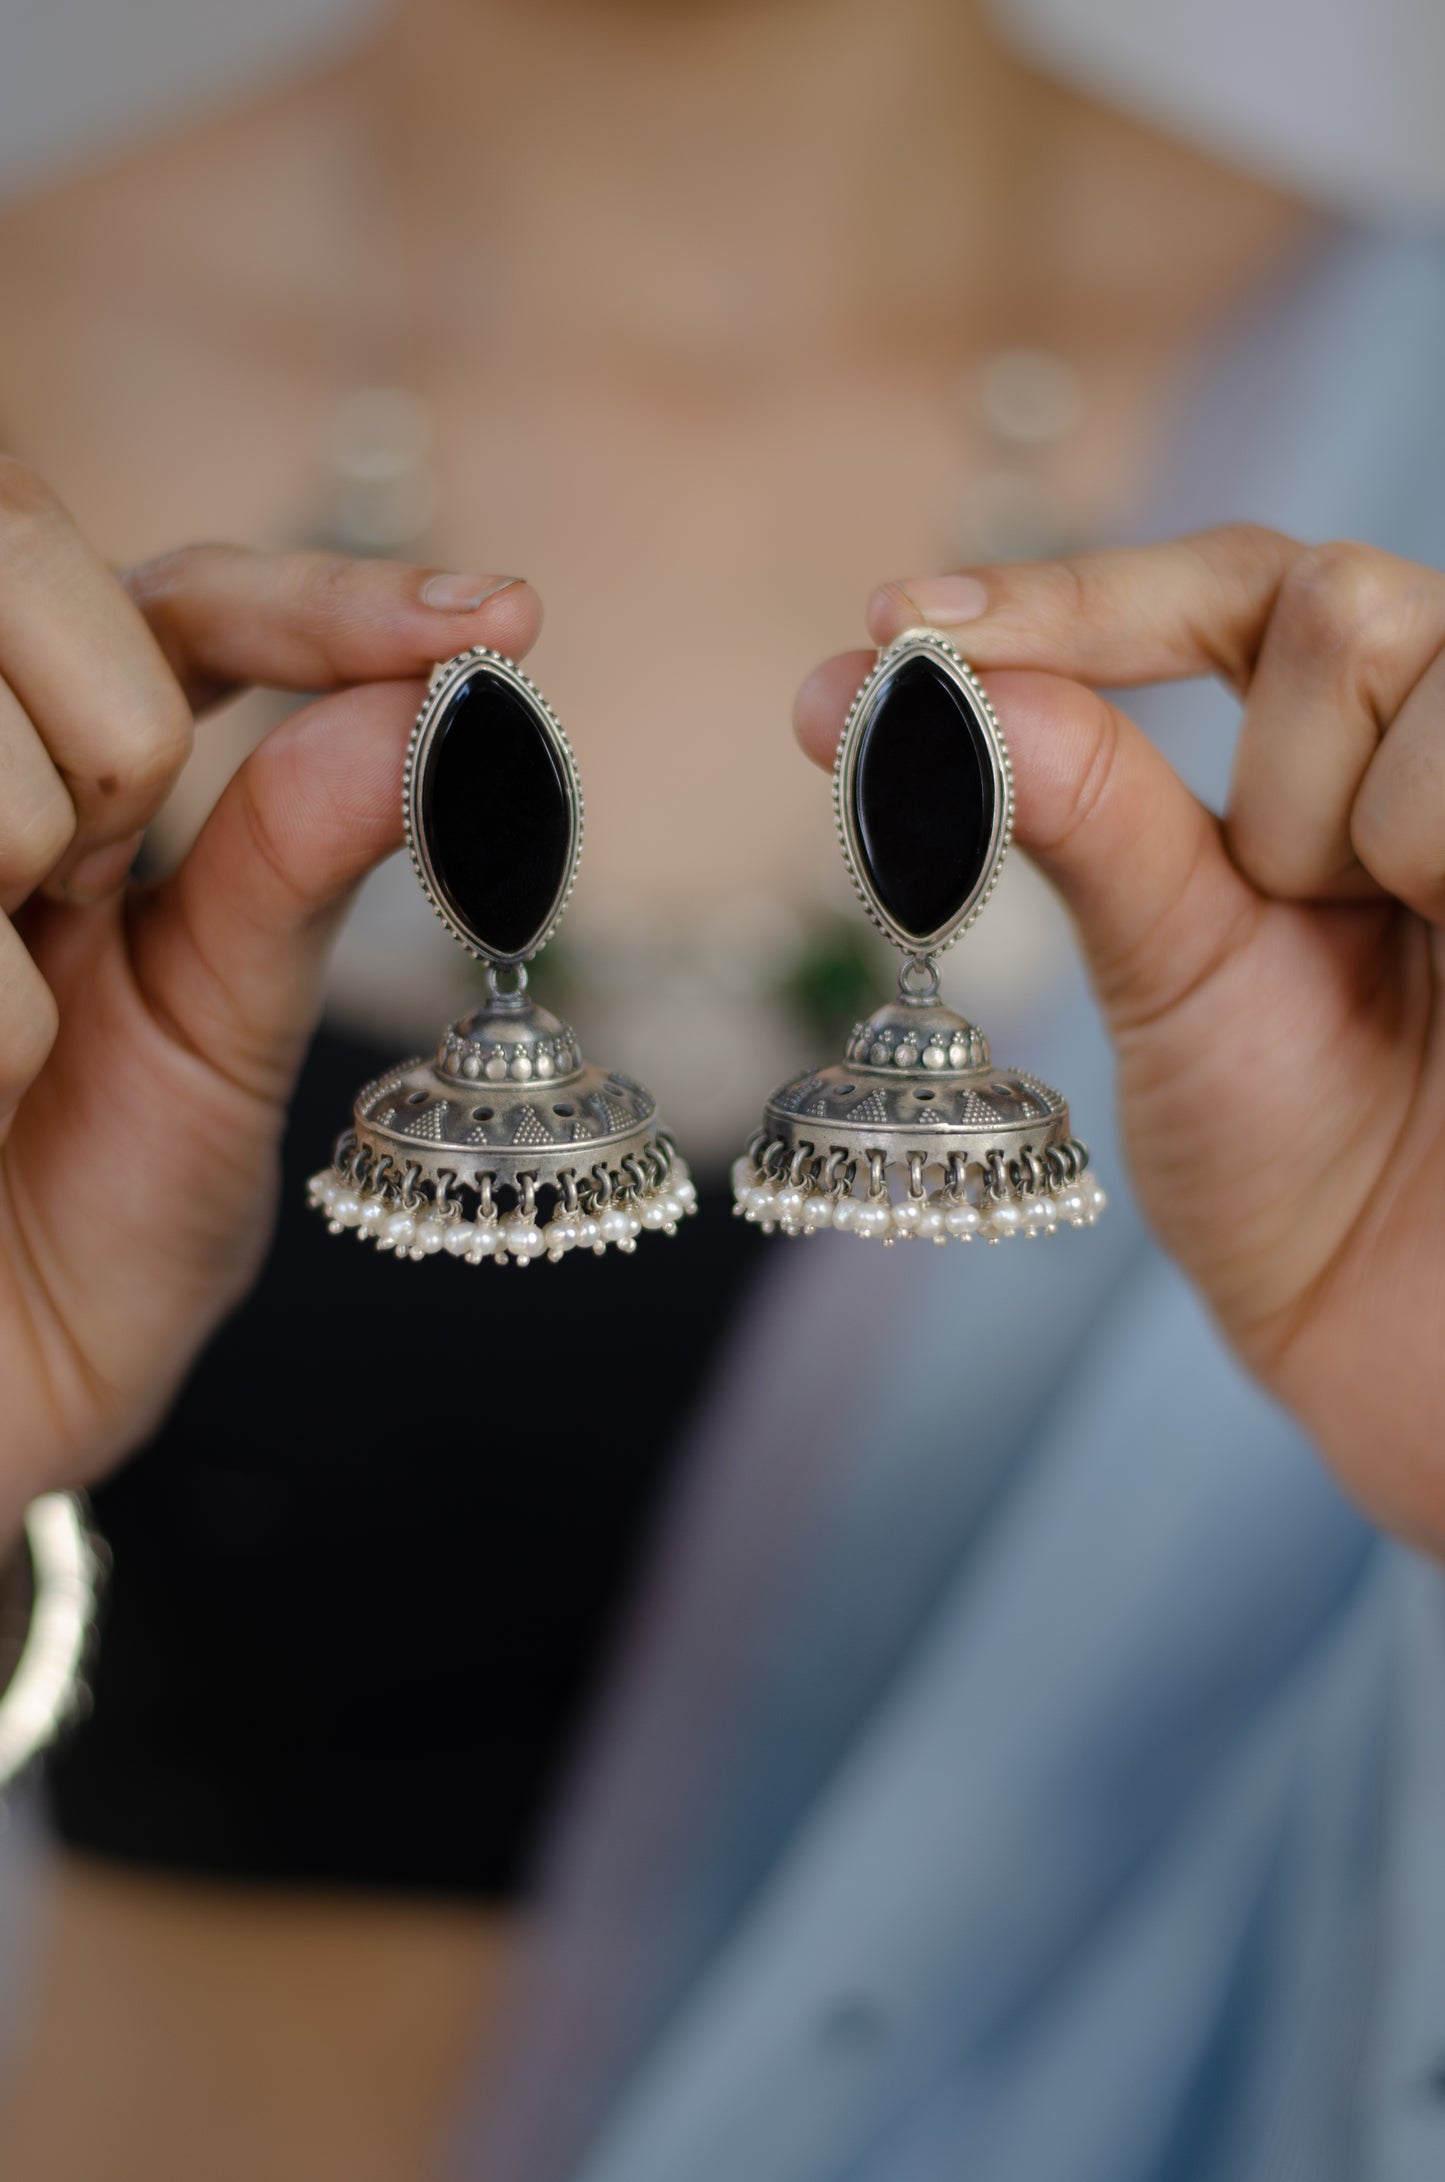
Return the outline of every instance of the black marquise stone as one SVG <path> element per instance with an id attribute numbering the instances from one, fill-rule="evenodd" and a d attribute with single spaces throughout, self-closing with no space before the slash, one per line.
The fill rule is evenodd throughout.
<path id="1" fill-rule="evenodd" d="M 922 942 L 945 929 L 957 917 L 986 870 L 997 802 L 987 732 L 967 695 L 934 659 L 923 653 L 908 659 L 888 678 L 863 729 L 852 779 L 853 813 L 865 880 L 883 911 L 903 933 Z"/>
<path id="2" fill-rule="evenodd" d="M 419 784 L 419 819 L 441 900 L 471 938 L 501 957 L 524 955 L 544 931 L 566 876 L 572 841 L 571 795 L 564 762 L 544 721 L 519 691 L 481 666 L 452 693 L 432 733 Z"/>

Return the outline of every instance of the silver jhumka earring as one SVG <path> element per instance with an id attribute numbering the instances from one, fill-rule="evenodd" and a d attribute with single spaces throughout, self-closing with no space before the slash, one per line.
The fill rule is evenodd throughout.
<path id="1" fill-rule="evenodd" d="M 1105 1202 L 1061 1095 L 1027 1073 L 993 1066 L 983 1032 L 940 1002 L 937 957 L 976 921 L 995 886 L 1012 833 L 1012 769 L 999 723 L 985 690 L 945 638 L 919 627 L 884 648 L 855 698 L 840 743 L 833 779 L 837 821 L 845 861 L 868 915 L 903 954 L 897 998 L 854 1027 L 842 1061 L 794 1076 L 767 1099 L 762 1125 L 733 1169 L 734 1209 L 766 1230 L 798 1235 L 831 1228 L 889 1243 L 909 1239 L 999 1242 L 1093 1224 Z"/>
<path id="2" fill-rule="evenodd" d="M 417 1260 L 443 1251 L 473 1264 L 555 1261 L 576 1250 L 632 1252 L 644 1230 L 672 1234 L 696 1205 L 696 1189 L 658 1119 L 653 1097 L 626 1075 L 585 1063 L 571 1028 L 527 997 L 527 964 L 555 933 L 575 882 L 582 844 L 583 804 L 575 758 L 562 727 L 536 686 L 511 660 L 475 647 L 436 667 L 410 742 L 403 789 L 407 840 L 418 879 L 437 916 L 465 949 L 488 966 L 488 997 L 444 1032 L 434 1058 L 404 1061 L 361 1090 L 331 1167 L 312 1179 L 308 1192 L 334 1233 L 350 1230 L 386 1251 Z"/>

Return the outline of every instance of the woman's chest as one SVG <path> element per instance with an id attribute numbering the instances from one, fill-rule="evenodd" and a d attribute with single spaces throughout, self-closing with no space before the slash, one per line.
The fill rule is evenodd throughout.
<path id="1" fill-rule="evenodd" d="M 710 373 L 590 363 L 579 333 L 578 349 L 497 357 L 460 347 L 419 367 L 407 394 L 416 425 L 399 554 L 461 569 L 526 574 L 546 600 L 547 624 L 531 665 L 576 739 L 589 797 L 589 887 L 655 904 L 765 890 L 798 897 L 830 883 L 834 857 L 826 794 L 792 747 L 787 729 L 795 686 L 820 656 L 863 640 L 863 601 L 882 577 L 956 560 L 979 449 L 960 392 L 956 359 L 836 358 Z M 368 356 L 238 308 L 226 318 L 161 306 L 142 286 L 52 279 L 41 286 L 9 346 L 0 406 L 11 443 L 54 480 L 100 548 L 122 562 L 198 537 L 355 544 L 339 516 L 349 492 L 344 443 Z M 190 833 L 258 727 L 243 707 L 232 724 L 207 731 L 170 820 L 177 840 Z"/>

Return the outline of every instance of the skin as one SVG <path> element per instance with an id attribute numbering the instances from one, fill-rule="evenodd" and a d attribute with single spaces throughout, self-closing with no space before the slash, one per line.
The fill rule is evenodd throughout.
<path id="1" fill-rule="evenodd" d="M 60 2035 L 31 2035 L 19 2088 L 2 2130 L 6 2174 L 17 2182 L 78 2182 L 98 2176 L 204 2178 L 211 2182 L 402 2182 L 436 2171 L 453 2087 L 486 2040 L 506 1988 L 509 1950 L 494 1921 L 478 1908 L 235 1889 L 114 1871 L 75 1861 L 52 1907 L 50 1937 L 30 2015 L 37 2032 L 56 2022 Z M 137 2086 L 164 2086 L 163 2095 L 137 2096 Z"/>
<path id="2" fill-rule="evenodd" d="M 1445 578 L 1359 545 L 1310 548 L 1250 525 L 1155 547 L 882 587 L 869 612 L 879 642 L 924 617 L 959 635 L 990 683 L 1015 754 L 1019 836 L 1069 902 L 1118 1048 L 1127 1137 L 1144 1205 L 1245 1362 L 1295 1411 L 1373 1515 L 1425 1543 L 1445 1544 L 1440 1416 L 1445 1265 L 1437 1248 L 1445 1103 L 1439 988 L 1445 840 Z M 99 1475 L 162 1409 L 192 1351 L 252 1275 L 271 1217 L 275 1149 L 337 915 L 355 881 L 399 840 L 397 779 L 411 712 L 439 633 L 523 654 L 540 624 L 539 601 L 525 583 L 478 578 L 476 609 L 442 613 L 422 597 L 438 573 L 395 565 L 193 548 L 115 579 L 32 472 L 0 464 L 0 637 L 6 793 L 0 841 L 0 1364 L 9 1399 L 5 1482 L 11 1522 L 32 1492 Z M 124 884 L 136 837 L 186 758 L 193 713 L 242 680 L 340 688 L 275 730 L 239 771 L 178 870 L 146 890 Z M 1222 824 L 1200 805 L 1126 716 L 1092 689 L 1222 671 L 1246 705 L 1230 806 Z M 825 763 L 868 656 L 848 653 L 814 672 L 797 700 L 803 746 Z"/>
<path id="3" fill-rule="evenodd" d="M 1297 1416 L 1363 1507 L 1382 1524 L 1438 1553 L 1445 1548 L 1445 1254 L 1439 1246 L 1445 1191 L 1445 577 L 1356 543 L 1310 547 L 1256 526 L 1234 526 L 1155 547 L 884 585 L 869 605 L 869 632 L 881 643 L 925 619 L 946 629 L 986 673 L 1016 764 L 1018 838 L 1069 904 L 1115 1044 L 1126 1141 L 1141 1201 L 1163 1242 L 1199 1287 L 1239 1357 Z M 1128 716 L 1090 685 L 1124 686 L 1220 674 L 1244 701 L 1243 727 L 1224 821 L 1200 804 Z M 846 654 L 814 672 L 800 694 L 795 718 L 805 750 L 826 765 L 868 655 Z"/>
<path id="4" fill-rule="evenodd" d="M 955 524 L 970 475 L 990 459 L 969 394 L 979 355 L 1002 342 L 1045 341 L 1071 358 L 1082 377 L 1085 423 L 1050 462 L 1068 526 L 1086 537 L 1112 525 L 1150 471 L 1181 367 L 1312 234 L 1313 216 L 1284 195 L 1046 82 L 999 46 L 969 0 L 791 0 L 641 8 L 606 0 L 403 0 L 355 61 L 161 141 L 0 214 L 0 431 L 57 490 L 105 557 L 130 564 L 197 537 L 280 543 L 312 535 L 336 401 L 359 383 L 419 389 L 434 422 L 437 497 L 426 557 L 528 575 L 545 593 L 548 620 L 530 665 L 576 742 L 589 796 L 585 876 L 566 929 L 683 918 L 748 897 L 813 911 L 838 888 L 832 829 L 808 769 L 779 753 L 778 726 L 813 661 L 857 639 L 856 602 L 882 574 L 958 554 Z M 245 702 L 208 726 L 166 807 L 165 842 L 178 852 L 273 714 Z M 635 790 L 666 762 L 668 811 Z M 546 97 L 489 97 L 496 83 L 546 86 Z"/>
<path id="5" fill-rule="evenodd" d="M 196 1347 L 253 1278 L 273 1218 L 277 1148 L 287 1098 L 316 1013 L 327 946 L 355 881 L 401 841 L 398 771 L 423 675 L 435 654 L 482 642 L 522 656 L 539 628 L 540 603 L 527 585 L 479 578 L 475 612 L 439 612 L 420 596 L 436 571 L 199 547 L 141 567 L 121 582 L 100 562 L 38 477 L 9 460 L 0 464 L 0 714 L 7 787 L 0 833 L 0 1271 L 0 1381 L 8 1391 L 3 1515 L 9 1528 L 35 1491 L 92 1480 L 133 1446 L 163 1409 Z M 188 753 L 193 714 L 240 681 L 338 690 L 279 727 L 240 768 L 179 867 L 155 887 L 126 889 L 138 829 L 158 807 Z"/>
<path id="6" fill-rule="evenodd" d="M 1434 573 L 1349 544 L 1314 550 L 1244 527 L 1143 551 L 976 574 L 985 607 L 967 626 L 1014 750 L 1019 837 L 1070 902 L 1118 1048 L 1127 1135 L 1143 1201 L 1246 1362 L 1292 1407 L 1372 1513 L 1430 1545 L 1445 1539 L 1440 1453 L 1445 1052 L 1439 1005 L 1445 792 L 1441 713 L 1445 586 Z M 23 756 L 37 791 L 54 801 L 47 761 L 79 817 L 47 870 L 22 835 L 5 874 L 27 905 L 7 934 L 4 1037 L 13 1120 L 5 1142 L 7 1380 L 42 1476 L 105 1460 L 131 1417 L 163 1399 L 176 1371 L 176 1322 L 194 1332 L 231 1292 L 257 1242 L 280 1113 L 339 895 L 394 833 L 395 785 L 414 687 L 385 681 L 323 699 L 249 760 L 178 873 L 148 897 L 75 902 L 113 855 L 106 841 L 155 795 L 183 737 L 86 751 L 58 726 Z M 90 2047 L 112 2064 L 96 2083 L 102 2110 L 136 2116 L 136 2083 L 168 2080 L 176 2057 L 168 1941 L 192 1991 L 226 1995 L 266 2084 L 225 2155 L 235 2176 L 436 2170 L 435 2117 L 450 2033 L 498 2001 L 508 1956 L 485 1919 L 476 1933 L 492 1976 L 470 1982 L 464 1929 L 418 1944 L 421 1915 L 342 1917 L 341 1974 L 303 1912 L 279 1916 L 272 1946 L 185 1887 L 159 1923 L 149 1887 L 79 1872 L 62 1896 L 28 2072 L 7 2129 L 18 2174 L 94 2173 L 95 2134 L 59 2096 L 56 2069 Z M 145 572 L 107 601 L 82 557 L 72 594 L 110 622 L 144 716 L 181 721 L 174 692 L 305 652 L 330 675 L 399 662 L 416 626 L 417 571 L 271 563 L 210 552 Z M 1222 670 L 1246 698 L 1246 722 L 1227 822 L 1208 814 L 1126 716 L 1080 678 L 1124 683 Z M 190 1174 L 203 1211 L 175 1228 L 149 1217 L 145 1193 L 109 1202 L 76 1244 L 47 1129 L 124 1159 L 149 1145 L 153 1094 L 167 1118 L 155 1148 Z M 399 1950 L 428 1997 L 378 2105 L 355 2068 L 384 2030 L 357 1998 Z M 175 2146 L 206 2141 L 215 2117 L 167 2095 L 141 2104 L 113 2173 L 182 2171 Z M 803 745 L 826 764 L 867 655 L 848 654 L 816 671 L 798 698 Z M 278 1965 L 327 2012 L 328 2030 L 297 2077 L 293 2043 L 260 2036 Z M 880 642 L 926 614 L 959 635 L 957 580 L 885 585 L 869 614 Z M 76 554 L 63 517 L 26 481 L 28 557 Z M 95 1332 L 115 1323 L 96 1261 L 128 1268 L 125 1340 L 96 1359 Z M 253 606 L 299 579 L 305 610 L 283 608 L 260 653 Z M 536 617 L 531 597 L 512 586 L 471 618 L 515 617 L 513 644 Z M 206 2062 L 233 2046 L 212 2012 L 184 2023 Z M 39 993 L 42 973 L 83 1028 L 72 1046 Z M 116 786 L 91 805 L 97 753 Z M 130 1097 L 96 1105 L 96 1073 Z M 134 2009 L 135 1978 L 163 2004 Z M 107 1111 L 131 1122 L 106 1143 Z"/>
<path id="7" fill-rule="evenodd" d="M 164 1407 L 196 1347 L 253 1277 L 274 1213 L 278 1146 L 287 1096 L 317 1011 L 328 943 L 356 879 L 401 841 L 399 775 L 413 712 L 433 658 L 479 642 L 524 655 L 541 621 L 531 588 L 482 576 L 458 587 L 476 610 L 431 606 L 438 571 L 216 548 L 189 549 L 115 578 L 34 473 L 0 460 L 0 903 L 0 1376 L 7 1407 L 0 1491 L 8 1527 L 36 1490 L 88 1481 L 119 1459 Z M 0 2165 L 20 2182 L 192 2175 L 357 2182 L 436 2170 L 453 2086 L 485 2048 L 513 1954 L 512 1921 L 490 1910 L 161 1883 L 62 1857 L 46 1877 L 35 1985 L 0 2110 Z M 136 829 L 158 805 L 188 749 L 194 719 L 238 683 L 334 690 L 278 727 L 240 768 L 178 868 L 156 886 L 125 887 Z"/>
<path id="8" fill-rule="evenodd" d="M 455 567 L 528 571 L 547 595 L 548 626 L 529 662 L 577 738 L 589 792 L 588 876 L 570 928 L 612 899 L 660 924 L 708 899 L 815 900 L 838 876 L 825 796 L 778 742 L 778 723 L 809 663 L 853 638 L 855 605 L 881 570 L 941 557 L 960 483 L 985 455 L 959 385 L 990 346 L 1036 339 L 1068 353 L 1085 383 L 1086 426 L 1059 454 L 1055 486 L 1081 532 L 1105 528 L 1148 472 L 1179 364 L 1311 235 L 1299 204 L 1022 68 L 967 0 L 632 6 L 617 0 L 400 0 L 362 56 L 0 211 L 0 418 L 27 468 L 6 468 L 0 518 L 0 678 L 15 683 L 0 750 L 43 791 L 1 897 L 0 1054 L 8 1081 L 0 1383 L 29 1435 L 0 1482 L 7 1521 L 39 1484 L 98 1475 L 167 1401 L 189 1353 L 251 1276 L 269 1218 L 280 1107 L 319 998 L 326 945 L 357 873 L 396 843 L 399 770 L 421 675 L 435 658 L 480 640 L 520 655 L 536 632 L 536 594 L 511 594 L 458 618 L 419 605 L 422 568 L 359 572 L 294 556 L 168 555 L 176 540 L 303 538 L 315 517 L 318 452 L 339 393 L 367 378 L 417 386 L 435 419 L 440 494 L 426 550 Z M 436 1917 L 416 1904 L 347 1900 L 345 1975 L 304 1897 L 246 1891 L 267 1913 L 249 1926 L 225 1893 L 60 1859 L 12 2103 L 0 2119 L 0 2169 L 20 2182 L 152 2182 L 219 2172 L 217 2132 L 176 2086 L 176 2037 L 248 2123 L 234 2173 L 309 2182 L 440 2171 L 437 2132 L 464 2068 L 475 2083 L 517 1921 L 503 1904 Z M 65 868 L 118 844 L 173 778 L 157 828 L 179 868 L 156 890 L 65 900 Z M 275 733 L 265 695 L 210 707 L 222 686 L 272 683 L 333 692 Z M 100 651 L 109 702 L 72 723 L 66 695 Z M 51 570 L 34 611 L 7 618 L 11 571 Z M 546 99 L 487 97 L 495 83 L 546 83 Z M 107 584 L 95 560 L 160 565 Z M 1005 713 L 1022 762 L 1029 722 L 1018 704 Z M 50 667 L 22 671 L 15 643 L 40 646 Z"/>

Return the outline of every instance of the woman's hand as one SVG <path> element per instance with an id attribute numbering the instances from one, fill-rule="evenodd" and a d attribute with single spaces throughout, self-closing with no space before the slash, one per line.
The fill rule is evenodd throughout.
<path id="1" fill-rule="evenodd" d="M 1445 1549 L 1445 576 L 1356 544 L 1309 549 L 1265 529 L 1239 525 L 1156 547 L 886 585 L 870 602 L 870 632 L 880 643 L 923 621 L 944 630 L 985 674 L 1015 759 L 1018 839 L 1060 888 L 1076 921 L 1117 1048 L 1126 1138 L 1141 1199 L 1162 1240 L 1201 1288 L 1242 1359 L 1296 1412 L 1359 1499 L 1385 1524 Z M 1136 726 L 1095 690 L 1203 675 L 1221 674 L 1245 701 L 1228 814 L 1222 823 L 1197 801 Z M 816 670 L 799 696 L 798 733 L 812 757 L 831 764 L 845 709 L 868 661 L 852 654 Z"/>
<path id="2" fill-rule="evenodd" d="M 401 840 L 399 768 L 423 678 L 434 661 L 478 642 L 520 657 L 537 635 L 540 603 L 525 584 L 445 577 L 398 565 L 201 546 L 117 578 L 91 551 L 45 486 L 21 465 L 0 457 L 0 1532 L 35 1491 L 84 1480 L 124 1453 L 163 1409 L 201 1342 L 254 1275 L 271 1225 L 284 1106 L 318 1008 L 327 947 L 351 888 Z M 334 692 L 278 726 L 237 773 L 179 870 L 154 887 L 126 888 L 137 840 L 187 756 L 195 712 L 247 682 Z"/>

